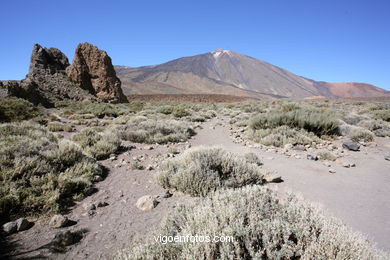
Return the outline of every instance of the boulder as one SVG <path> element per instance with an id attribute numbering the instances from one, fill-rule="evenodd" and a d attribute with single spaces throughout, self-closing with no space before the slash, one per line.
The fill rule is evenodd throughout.
<path id="1" fill-rule="evenodd" d="M 17 226 L 16 222 L 12 221 L 14 222 L 9 222 L 4 224 L 3 227 L 3 231 L 7 234 L 11 234 L 17 232 Z"/>
<path id="2" fill-rule="evenodd" d="M 138 208 L 143 211 L 146 211 L 154 209 L 158 204 L 158 202 L 155 198 L 155 197 L 150 195 L 146 195 L 141 197 L 140 197 L 136 203 L 137 208 Z"/>
<path id="3" fill-rule="evenodd" d="M 349 141 L 351 142 L 344 142 L 342 145 L 343 148 L 353 151 L 359 151 L 360 147 L 360 144 L 355 142 Z"/>
<path id="4" fill-rule="evenodd" d="M 317 161 L 318 160 L 318 156 L 314 154 L 307 154 L 307 158 L 308 160 L 312 160 Z"/>
<path id="5" fill-rule="evenodd" d="M 52 242 L 54 244 L 60 246 L 68 246 L 76 243 L 80 241 L 82 237 L 82 235 L 78 232 L 72 232 L 68 230 L 66 231 L 61 231 L 56 234 Z"/>
<path id="6" fill-rule="evenodd" d="M 15 222 L 17 226 L 17 231 L 20 232 L 18 231 L 23 231 L 29 229 L 32 225 L 33 224 L 26 219 L 24 218 L 20 218 L 15 221 Z"/>
<path id="7" fill-rule="evenodd" d="M 52 217 L 49 223 L 50 226 L 54 228 L 58 228 L 65 227 L 68 223 L 69 221 L 67 217 L 59 214 L 57 214 Z"/>
<path id="8" fill-rule="evenodd" d="M 385 154 L 384 159 L 390 161 L 390 154 L 386 155 Z"/>
<path id="9" fill-rule="evenodd" d="M 66 72 L 69 78 L 79 87 L 86 90 L 100 99 L 105 102 L 118 103 L 123 102 L 127 102 L 127 99 L 123 93 L 121 87 L 121 82 L 116 75 L 111 59 L 106 52 L 89 43 L 81 43 L 76 48 L 72 65 L 67 67 Z"/>

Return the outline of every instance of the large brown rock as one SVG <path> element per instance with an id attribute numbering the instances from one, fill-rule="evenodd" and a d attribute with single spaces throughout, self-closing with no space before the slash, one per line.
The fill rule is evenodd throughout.
<path id="1" fill-rule="evenodd" d="M 25 99 L 35 104 L 40 104 L 46 107 L 53 107 L 57 102 L 65 100 L 88 100 L 95 101 L 98 99 L 89 93 L 89 92 L 79 88 L 76 84 L 72 82 L 66 74 L 65 70 L 69 65 L 68 59 L 62 52 L 55 48 L 44 48 L 38 44 L 34 44 L 30 61 L 29 72 L 26 78 L 20 81 L 3 81 L 0 85 L 0 97 L 5 98 L 3 97 L 13 96 Z"/>
<path id="2" fill-rule="evenodd" d="M 114 103 L 127 102 L 127 99 L 123 93 L 121 87 L 121 82 L 117 76 L 110 58 L 105 51 L 99 49 L 94 45 L 87 43 L 82 43 L 77 46 L 74 57 L 73 63 L 65 70 L 70 79 L 79 87 L 88 91 L 103 101 Z"/>

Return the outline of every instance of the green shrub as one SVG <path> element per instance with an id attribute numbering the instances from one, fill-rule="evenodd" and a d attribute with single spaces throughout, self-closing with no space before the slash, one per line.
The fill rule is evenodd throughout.
<path id="1" fill-rule="evenodd" d="M 103 132 L 98 132 L 97 130 L 90 128 L 86 128 L 78 133 L 72 136 L 72 140 L 80 144 L 80 145 L 86 153 L 99 160 L 107 158 L 111 154 L 116 152 L 119 148 L 121 144 L 120 136 L 118 132 L 113 129 L 109 129 Z"/>
<path id="2" fill-rule="evenodd" d="M 363 129 L 358 129 L 354 130 L 350 137 L 352 141 L 357 142 L 362 141 L 366 142 L 370 142 L 374 141 L 374 135 L 371 131 Z"/>
<path id="3" fill-rule="evenodd" d="M 63 131 L 67 132 L 71 132 L 73 131 L 73 127 L 72 125 L 66 124 L 59 122 L 49 122 L 47 126 L 49 130 L 49 131 L 56 132 Z"/>
<path id="4" fill-rule="evenodd" d="M 264 183 L 263 172 L 259 167 L 247 162 L 245 158 L 236 155 L 225 151 L 220 148 L 214 148 L 198 147 L 187 150 L 179 156 L 170 160 L 165 161 L 161 166 L 157 175 L 157 182 L 165 188 L 173 189 L 195 196 L 205 196 L 210 192 L 225 187 L 236 188 L 251 184 L 260 184 Z"/>
<path id="5" fill-rule="evenodd" d="M 377 111 L 373 114 L 373 118 L 375 119 L 379 119 L 387 122 L 390 122 L 390 109 L 385 109 L 387 110 L 381 110 Z"/>
<path id="6" fill-rule="evenodd" d="M 39 110 L 31 103 L 23 99 L 15 98 L 7 98 L 3 99 L 0 99 L 0 122 L 13 122 L 30 119 L 39 115 Z"/>
<path id="7" fill-rule="evenodd" d="M 174 108 L 173 107 L 168 105 L 163 105 L 165 106 L 161 106 L 156 109 L 156 112 L 168 115 L 168 114 L 172 114 L 174 110 Z"/>
<path id="8" fill-rule="evenodd" d="M 115 259 L 222 259 L 355 259 L 388 259 L 389 255 L 377 249 L 364 237 L 360 234 L 352 231 L 335 218 L 325 215 L 322 211 L 291 194 L 282 200 L 276 191 L 258 186 L 252 186 L 234 190 L 230 189 L 218 191 L 207 198 L 188 204 L 178 206 L 158 230 L 151 235 L 151 239 L 133 243 L 129 249 L 121 251 Z M 216 236 L 228 236 L 233 238 L 233 242 L 182 242 L 162 243 L 157 240 L 160 235 L 176 237 L 199 236 L 207 236 L 212 240 Z"/>
<path id="9" fill-rule="evenodd" d="M 57 212 L 63 210 L 75 199 L 87 195 L 91 188 L 93 176 L 102 174 L 100 167 L 92 158 L 86 157 L 75 143 L 67 140 L 59 140 L 42 126 L 28 122 L 12 123 L 0 125 L 0 218 L 7 218 L 24 214 L 31 214 L 49 212 Z"/>
<path id="10" fill-rule="evenodd" d="M 320 160 L 334 161 L 338 158 L 335 155 L 330 152 L 326 151 L 322 151 L 317 154 Z"/>
<path id="11" fill-rule="evenodd" d="M 191 113 L 188 108 L 187 108 L 183 106 L 176 106 L 173 110 L 172 115 L 177 118 L 181 118 L 186 116 L 190 116 L 191 114 Z"/>
<path id="12" fill-rule="evenodd" d="M 121 130 L 123 139 L 139 143 L 158 143 L 160 144 L 172 142 L 180 142 L 186 140 L 195 134 L 193 128 L 184 122 L 172 120 L 154 120 L 150 119 L 145 121 L 143 118 L 139 120 L 135 118 L 132 120 L 125 126 Z"/>
<path id="13" fill-rule="evenodd" d="M 317 136 L 328 135 L 332 135 L 337 134 L 337 128 L 340 123 L 331 112 L 323 111 L 316 109 L 296 109 L 286 112 L 273 111 L 263 114 L 261 114 L 253 118 L 250 123 L 250 128 L 254 130 L 265 129 L 271 129 L 276 128 L 280 126 L 288 126 L 292 128 L 303 129 L 309 132 L 316 134 Z"/>
<path id="14" fill-rule="evenodd" d="M 260 143 L 267 146 L 283 147 L 284 145 L 288 144 L 299 145 L 297 144 L 305 145 L 310 144 L 313 142 L 320 143 L 321 141 L 316 135 L 307 131 L 303 129 L 297 129 L 291 128 L 287 126 L 281 126 L 276 128 L 270 129 L 261 129 L 249 132 L 249 138 L 256 142 Z"/>

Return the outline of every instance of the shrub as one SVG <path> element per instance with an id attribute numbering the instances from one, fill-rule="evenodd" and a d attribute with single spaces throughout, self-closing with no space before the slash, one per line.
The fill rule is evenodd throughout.
<path id="1" fill-rule="evenodd" d="M 320 143 L 321 141 L 314 133 L 310 133 L 303 129 L 297 129 L 291 128 L 287 126 L 282 126 L 272 129 L 260 129 L 249 133 L 249 138 L 256 142 L 269 146 L 282 147 L 286 144 L 291 144 L 296 145 L 300 144 L 303 145 L 310 144 L 313 142 Z"/>
<path id="2" fill-rule="evenodd" d="M 316 134 L 317 136 L 328 135 L 332 135 L 337 134 L 337 129 L 339 122 L 332 113 L 326 111 L 322 111 L 317 109 L 296 109 L 286 112 L 273 111 L 263 114 L 261 114 L 253 118 L 250 123 L 250 128 L 254 130 L 265 129 L 271 129 L 276 128 L 280 126 L 288 126 L 292 128 L 303 129 L 309 132 Z"/>
<path id="3" fill-rule="evenodd" d="M 173 110 L 174 111 L 173 107 L 168 105 L 163 105 L 165 106 L 161 106 L 156 109 L 156 112 L 168 115 L 168 114 L 172 114 Z"/>
<path id="4" fill-rule="evenodd" d="M 247 163 L 246 159 L 225 151 L 220 148 L 213 148 L 199 147 L 187 150 L 179 156 L 170 160 L 165 161 L 161 166 L 157 175 L 157 182 L 165 188 L 172 188 L 185 193 L 195 196 L 205 196 L 210 192 L 225 187 L 235 188 L 244 186 L 250 184 L 260 184 L 264 183 L 263 173 L 260 168 L 250 163 Z"/>
<path id="5" fill-rule="evenodd" d="M 334 161 L 338 158 L 335 155 L 327 151 L 322 151 L 317 154 L 320 160 L 323 160 Z"/>
<path id="6" fill-rule="evenodd" d="M 62 131 L 69 132 L 73 131 L 73 126 L 71 125 L 66 124 L 59 122 L 49 122 L 47 126 L 49 130 L 49 131 L 56 132 Z"/>
<path id="7" fill-rule="evenodd" d="M 163 224 L 161 228 L 155 232 L 149 237 L 156 237 L 160 235 L 185 237 L 190 235 L 207 236 L 212 239 L 216 236 L 233 236 L 233 242 L 218 242 L 202 243 L 188 242 L 168 243 L 164 244 L 153 239 L 133 243 L 130 248 L 119 253 L 116 259 L 259 259 L 388 259 L 389 255 L 377 249 L 364 237 L 360 234 L 352 231 L 335 218 L 325 215 L 322 211 L 291 194 L 286 199 L 280 199 L 276 191 L 260 186 L 252 186 L 234 190 L 230 189 L 216 192 L 209 197 L 190 204 L 178 206 Z"/>
<path id="8" fill-rule="evenodd" d="M 379 119 L 387 122 L 390 122 L 390 109 L 385 109 L 387 110 L 381 110 L 377 111 L 373 114 L 373 118 L 375 119 Z"/>
<path id="9" fill-rule="evenodd" d="M 371 131 L 377 136 L 382 137 L 390 136 L 390 123 L 386 122 L 382 120 L 364 120 L 358 123 L 359 126 L 366 128 Z"/>
<path id="10" fill-rule="evenodd" d="M 116 152 L 119 148 L 121 144 L 120 137 L 119 133 L 113 129 L 109 129 L 103 132 L 98 132 L 97 130 L 90 128 L 86 128 L 78 133 L 72 136 L 72 140 L 80 144 L 80 145 L 86 153 L 99 160 L 107 158 L 111 154 Z"/>
<path id="11" fill-rule="evenodd" d="M 191 114 L 191 113 L 188 108 L 187 108 L 183 106 L 176 106 L 173 110 L 172 115 L 177 118 L 181 118 L 186 116 L 190 116 Z"/>
<path id="12" fill-rule="evenodd" d="M 245 157 L 246 162 L 254 164 L 258 166 L 264 165 L 263 164 L 259 158 L 255 153 L 251 152 L 248 153 L 244 154 L 244 159 Z"/>
<path id="13" fill-rule="evenodd" d="M 31 103 L 23 99 L 17 98 L 7 98 L 3 99 L 0 99 L 0 122 L 14 122 L 29 119 L 39 115 L 39 110 Z"/>
<path id="14" fill-rule="evenodd" d="M 122 128 L 122 135 L 123 139 L 130 141 L 141 143 L 157 143 L 161 144 L 171 142 L 179 142 L 187 140 L 190 137 L 195 134 L 193 128 L 187 124 L 188 123 L 172 120 L 153 120 L 151 119 L 147 120 L 141 119 L 143 120 L 136 120 L 130 121 L 127 125 Z"/>
<path id="15" fill-rule="evenodd" d="M 75 143 L 67 140 L 59 140 L 42 126 L 28 122 L 3 124 L 0 128 L 0 218 L 6 218 L 23 214 L 30 214 L 48 212 L 55 212 L 63 210 L 75 199 L 87 195 L 91 188 L 93 176 L 102 174 L 100 167 L 92 158 L 86 157 Z"/>
<path id="16" fill-rule="evenodd" d="M 370 142 L 374 141 L 374 136 L 372 132 L 368 130 L 358 128 L 354 130 L 350 137 L 352 141 L 357 142 L 362 141 L 366 142 Z"/>

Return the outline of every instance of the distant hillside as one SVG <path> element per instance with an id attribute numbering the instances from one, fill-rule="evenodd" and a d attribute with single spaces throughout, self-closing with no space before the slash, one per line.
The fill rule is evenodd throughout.
<path id="1" fill-rule="evenodd" d="M 121 79 L 123 92 L 127 95 L 133 94 L 221 94 L 259 98 L 266 97 L 281 97 L 304 98 L 316 96 L 331 97 L 374 97 L 386 95 L 390 95 L 390 92 L 368 84 L 356 83 L 335 83 L 319 82 L 302 77 L 263 61 L 228 50 L 217 49 L 216 51 L 195 56 L 179 58 L 162 64 L 153 66 L 135 67 L 115 66 L 118 77 Z"/>

